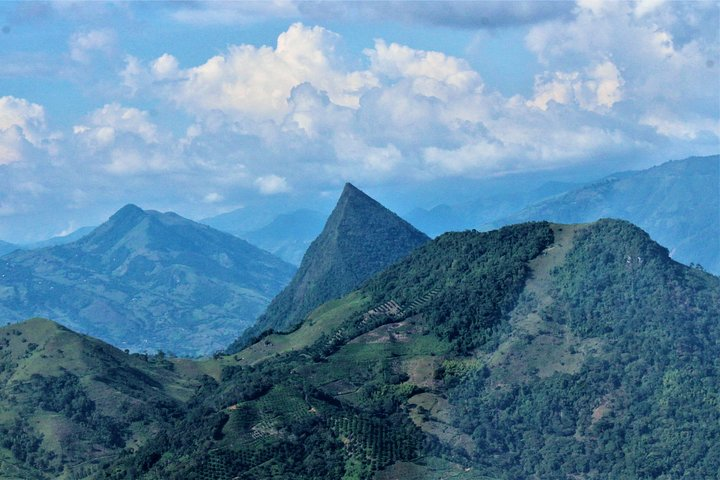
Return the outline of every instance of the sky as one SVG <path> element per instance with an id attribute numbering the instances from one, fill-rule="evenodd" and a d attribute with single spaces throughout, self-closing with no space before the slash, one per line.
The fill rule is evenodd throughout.
<path id="1" fill-rule="evenodd" d="M 419 203 L 429 187 L 451 192 L 456 184 L 537 172 L 550 178 L 561 173 L 590 176 L 646 167 L 674 159 L 720 152 L 720 2 L 616 1 L 580 0 L 576 2 L 299 2 L 282 0 L 259 2 L 0 2 L 0 239 L 19 243 L 39 240 L 101 222 L 124 204 L 132 203 L 197 219 L 260 203 L 302 207 L 335 197 L 346 181 L 375 192 L 414 191 Z"/>

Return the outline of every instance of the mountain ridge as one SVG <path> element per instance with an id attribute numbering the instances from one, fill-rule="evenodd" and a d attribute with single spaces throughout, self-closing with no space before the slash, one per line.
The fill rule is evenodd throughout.
<path id="1" fill-rule="evenodd" d="M 645 232 L 626 221 L 603 219 L 589 224 L 565 225 L 544 222 L 516 225 L 485 233 L 469 231 L 444 234 L 380 273 L 350 295 L 317 308 L 295 332 L 270 334 L 246 349 L 220 360 L 224 366 L 221 382 L 204 400 L 227 414 L 227 422 L 213 444 L 213 455 L 194 454 L 208 437 L 192 434 L 192 422 L 180 423 L 168 436 L 172 445 L 148 444 L 137 459 L 153 454 L 167 458 L 194 458 L 194 466 L 171 461 L 146 468 L 144 478 L 182 479 L 195 474 L 219 478 L 368 479 L 411 478 L 421 480 L 450 476 L 460 479 L 579 478 L 711 478 L 720 466 L 717 455 L 720 413 L 706 399 L 718 394 L 716 357 L 720 352 L 720 279 L 672 260 L 667 249 L 654 242 Z M 115 465 L 119 472 L 140 464 L 130 458 Z"/>
<path id="2" fill-rule="evenodd" d="M 322 232 L 311 244 L 304 256 L 298 271 L 289 284 L 271 303 L 265 313 L 259 317 L 255 325 L 245 333 L 240 341 L 233 344 L 228 351 L 236 351 L 241 343 L 262 332 L 271 329 L 280 331 L 292 328 L 301 322 L 308 313 L 326 301 L 342 296 L 357 287 L 375 273 L 406 255 L 412 250 L 430 240 L 427 236 L 349 183 L 346 184 L 335 208 L 328 218 Z"/>
<path id="3" fill-rule="evenodd" d="M 485 226 L 489 228 L 531 220 L 546 220 L 568 223 L 593 221 L 605 217 L 621 218 L 636 224 L 651 234 L 653 238 L 670 249 L 674 257 L 686 264 L 701 264 L 711 273 L 720 274 L 720 189 L 716 188 L 720 181 L 720 155 L 669 161 L 646 170 L 620 172 L 606 177 L 598 181 L 551 199 L 532 205 L 517 213 Z"/>
<path id="4" fill-rule="evenodd" d="M 132 350 L 165 350 L 187 355 L 207 354 L 224 346 L 226 336 L 236 335 L 257 316 L 274 295 L 284 286 L 295 269 L 290 265 L 236 237 L 183 218 L 173 213 L 147 212 L 132 204 L 122 208 L 96 229 L 76 242 L 32 251 L 19 251 L 4 257 L 0 267 L 2 293 L 0 311 L 6 319 L 18 321 L 33 316 L 50 317 L 74 328 Z"/>

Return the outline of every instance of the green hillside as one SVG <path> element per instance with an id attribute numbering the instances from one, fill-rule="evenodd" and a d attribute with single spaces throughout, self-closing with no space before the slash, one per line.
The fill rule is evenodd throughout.
<path id="1" fill-rule="evenodd" d="M 352 185 L 347 183 L 335 208 L 328 219 L 322 232 L 312 243 L 303 257 L 300 267 L 290 283 L 270 304 L 265 312 L 240 340 L 228 349 L 233 353 L 246 344 L 251 337 L 267 330 L 286 331 L 301 323 L 312 310 L 329 300 L 339 298 L 358 287 L 373 275 L 406 255 L 419 246 L 428 241 L 428 237 Z"/>
<path id="2" fill-rule="evenodd" d="M 377 276 L 353 294 L 315 310 L 301 327 L 288 335 L 270 334 L 245 350 L 212 362 L 222 371 L 216 381 L 208 381 L 188 405 L 186 415 L 131 456 L 119 460 L 100 478 L 183 479 L 370 479 L 411 478 L 506 479 L 713 478 L 720 467 L 720 411 L 717 407 L 720 342 L 720 280 L 675 262 L 641 230 L 623 221 L 604 220 L 588 225 L 524 224 L 486 233 L 469 232 L 445 234 Z"/>
<path id="3" fill-rule="evenodd" d="M 286 285 L 294 271 L 294 267 L 240 239 L 170 213 L 146 211 L 129 204 L 113 215 L 108 221 L 80 240 L 63 245 L 28 251 L 19 251 L 6 256 L 0 264 L 0 316 L 7 321 L 19 321 L 33 317 L 50 318 L 80 332 L 89 334 L 120 347 L 138 351 L 162 350 L 184 355 L 208 354 L 227 345 L 228 338 L 234 338 L 255 320 L 274 296 Z"/>
<path id="4" fill-rule="evenodd" d="M 686 264 L 700 264 L 711 273 L 720 274 L 720 178 L 720 156 L 715 155 L 668 162 L 646 170 L 620 173 L 548 200 L 531 205 L 518 213 L 490 223 L 493 227 L 532 220 L 546 220 L 566 223 L 589 222 L 605 217 L 625 219 L 637 225 L 649 233 L 652 238 L 669 249 L 673 258 Z"/>
<path id="5" fill-rule="evenodd" d="M 135 449 L 167 425 L 172 417 L 182 412 L 182 403 L 193 395 L 198 382 L 185 379 L 175 371 L 174 365 L 163 358 L 128 354 L 92 338 L 77 334 L 51 321 L 40 319 L 34 319 L 0 328 L 0 461 L 0 479 L 78 479 L 93 476 L 104 464 L 117 457 L 124 448 Z"/>

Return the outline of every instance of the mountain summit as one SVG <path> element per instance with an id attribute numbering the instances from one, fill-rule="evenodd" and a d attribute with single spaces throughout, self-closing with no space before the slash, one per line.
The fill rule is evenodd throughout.
<path id="1" fill-rule="evenodd" d="M 307 314 L 326 301 L 340 297 L 358 287 L 373 275 L 406 255 L 429 240 L 427 236 L 351 184 L 347 183 L 321 234 L 314 240 L 304 256 L 298 271 L 289 285 L 272 301 L 267 310 L 258 320 L 257 324 L 247 331 L 246 338 L 270 329 L 278 331 L 288 330 L 302 322 Z"/>
<path id="2" fill-rule="evenodd" d="M 290 278 L 294 270 L 292 266 L 236 237 L 186 219 L 176 214 L 144 210 L 134 205 L 127 205 L 114 214 L 109 220 L 78 241 L 64 245 L 30 251 L 19 251 L 5 256 L 0 264 L 0 313 L 6 321 L 17 321 L 36 316 L 50 318 L 78 331 L 90 334 L 120 347 L 135 350 L 164 350 L 186 355 L 207 354 L 225 345 L 227 336 L 236 336 L 255 318 Z"/>

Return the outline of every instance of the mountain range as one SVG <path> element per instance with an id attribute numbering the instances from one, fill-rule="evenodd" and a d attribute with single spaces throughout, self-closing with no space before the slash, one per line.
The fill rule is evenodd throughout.
<path id="1" fill-rule="evenodd" d="M 712 273 L 720 274 L 720 155 L 715 155 L 668 162 L 646 170 L 617 173 L 591 184 L 530 206 L 517 213 L 488 224 L 489 228 L 531 220 L 547 220 L 567 223 L 586 222 L 605 217 L 625 219 L 643 228 L 657 241 L 670 249 L 672 257 L 686 264 L 699 264 Z"/>
<path id="2" fill-rule="evenodd" d="M 376 273 L 405 256 L 413 250 L 429 240 L 427 236 L 348 182 L 344 188 L 335 208 L 329 217 L 321 233 L 312 243 L 305 254 L 298 270 L 288 286 L 275 298 L 253 326 L 243 334 L 244 341 L 267 330 L 286 331 L 300 324 L 308 313 L 329 300 L 336 299 L 353 290 Z M 242 341 L 232 345 L 228 351 L 236 351 Z"/>
<path id="3" fill-rule="evenodd" d="M 18 251 L 3 257 L 0 263 L 0 315 L 8 322 L 39 316 L 52 319 L 78 331 L 90 334 L 120 347 L 136 351 L 163 350 L 183 355 L 208 354 L 227 345 L 227 339 L 235 337 L 252 323 L 276 294 L 287 284 L 295 268 L 268 253 L 233 236 L 183 218 L 175 214 L 143 210 L 133 205 L 128 205 L 117 212 L 105 223 L 79 240 L 68 244 L 28 251 Z"/>
<path id="4" fill-rule="evenodd" d="M 471 231 L 445 234 L 419 248 L 348 295 L 314 310 L 298 329 L 290 333 L 269 335 L 234 355 L 212 360 L 222 373 L 198 395 L 177 422 L 129 455 L 118 458 L 104 469 L 104 478 L 173 479 L 424 479 L 713 478 L 720 467 L 720 414 L 713 400 L 719 395 L 717 358 L 720 352 L 720 278 L 672 261 L 667 250 L 627 221 L 604 220 L 590 224 L 526 223 L 484 233 Z"/>
<path id="5" fill-rule="evenodd" d="M 320 234 L 328 216 L 312 209 L 300 209 L 288 213 L 280 214 L 268 224 L 258 229 L 237 234 L 238 236 L 259 247 L 272 253 L 282 259 L 294 265 L 300 265 L 304 255 L 312 241 Z"/>
<path id="6" fill-rule="evenodd" d="M 27 479 L 333 479 L 423 479 L 711 478 L 720 468 L 720 414 L 712 399 L 719 397 L 717 358 L 720 353 L 720 278 L 678 263 L 643 231 L 626 221 L 604 219 L 590 224 L 524 223 L 486 232 L 469 231 L 444 234 L 431 241 L 354 187 L 348 184 L 322 233 L 308 251 L 296 278 L 307 282 L 307 272 L 322 272 L 327 286 L 350 280 L 363 258 L 383 258 L 382 249 L 404 244 L 407 250 L 355 285 L 343 284 L 348 293 L 318 306 L 300 305 L 307 309 L 285 333 L 271 332 L 232 354 L 197 360 L 125 352 L 46 320 L 36 319 L 0 328 L 0 476 Z M 149 273 L 133 265 L 140 252 L 172 271 L 193 251 L 197 262 L 225 258 L 215 249 L 223 235 L 182 218 L 127 206 L 79 243 L 49 249 L 34 261 L 34 281 L 59 281 L 59 262 L 82 258 L 76 271 L 103 264 L 107 275 Z M 2 260 L 19 268 L 32 252 L 16 252 Z M 93 295 L 109 297 L 107 290 L 93 289 Z M 245 243 L 228 235 L 238 250 Z M 394 234 L 375 236 L 385 228 Z"/>

